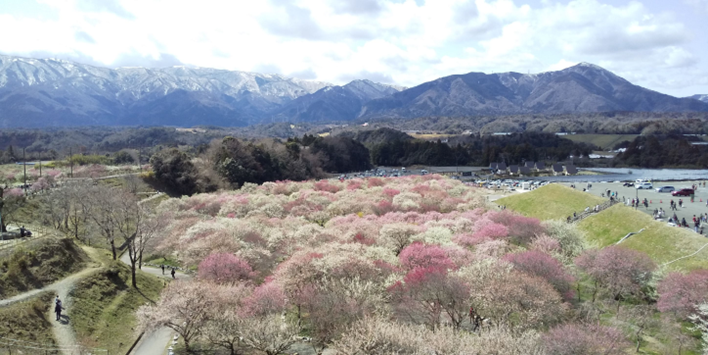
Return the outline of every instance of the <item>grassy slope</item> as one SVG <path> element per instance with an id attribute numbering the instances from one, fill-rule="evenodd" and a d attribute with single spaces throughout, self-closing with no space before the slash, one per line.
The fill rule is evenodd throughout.
<path id="1" fill-rule="evenodd" d="M 135 316 L 136 309 L 145 303 L 157 300 L 164 283 L 153 276 L 139 272 L 137 281 L 139 290 L 133 289 L 130 285 L 130 268 L 119 262 L 109 261 L 104 269 L 80 282 L 72 292 L 74 299 L 74 305 L 69 312 L 77 337 L 84 345 L 103 348 L 120 353 L 126 351 L 135 340 L 137 335 L 135 331 L 137 323 Z"/>
<path id="2" fill-rule="evenodd" d="M 617 144 L 623 141 L 632 141 L 639 135 L 629 134 L 624 135 L 620 134 L 578 134 L 574 135 L 567 135 L 562 138 L 566 138 L 575 142 L 583 142 L 593 144 L 603 149 L 608 149 L 612 148 Z"/>
<path id="3" fill-rule="evenodd" d="M 54 239 L 48 238 L 26 243 L 20 247 L 11 251 L 4 251 L 0 256 L 0 296 L 3 298 L 48 285 L 71 274 L 79 271 L 85 267 L 89 257 L 70 239 Z"/>
<path id="4" fill-rule="evenodd" d="M 564 219 L 575 212 L 581 212 L 587 207 L 592 207 L 606 201 L 605 199 L 586 193 L 558 184 L 550 184 L 529 192 L 516 194 L 495 201 L 498 205 L 503 205 L 515 211 L 527 216 L 538 218 L 542 220 L 555 219 Z"/>
<path id="5" fill-rule="evenodd" d="M 52 348 L 55 344 L 51 327 L 52 319 L 48 319 L 49 309 L 53 304 L 52 300 L 55 295 L 51 292 L 44 292 L 28 301 L 17 303 L 5 308 L 0 308 L 0 338 L 7 338 L 30 342 L 43 344 L 42 347 Z M 1 342 L 7 343 L 7 340 L 0 339 Z M 24 350 L 21 347 L 17 350 Z"/>
<path id="6" fill-rule="evenodd" d="M 630 232 L 636 232 L 645 227 L 644 232 L 631 236 L 620 245 L 647 253 L 659 264 L 674 260 L 680 257 L 693 253 L 708 242 L 708 238 L 703 237 L 687 229 L 670 227 L 663 223 L 655 221 L 646 214 L 621 205 L 616 205 L 598 214 L 589 217 L 579 223 L 579 228 L 585 232 L 590 242 L 602 247 L 613 244 Z M 708 269 L 708 247 L 693 257 L 682 260 L 670 265 L 670 268 L 676 270 L 702 268 Z"/>

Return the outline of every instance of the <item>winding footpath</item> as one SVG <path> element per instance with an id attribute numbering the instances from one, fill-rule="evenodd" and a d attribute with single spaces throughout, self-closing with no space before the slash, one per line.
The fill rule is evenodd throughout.
<path id="1" fill-rule="evenodd" d="M 0 307 L 5 307 L 18 302 L 24 301 L 36 296 L 42 292 L 49 291 L 56 293 L 62 301 L 64 308 L 69 309 L 73 301 L 69 298 L 69 294 L 78 281 L 90 275 L 101 268 L 95 264 L 45 287 L 25 292 L 4 300 L 0 300 Z M 57 346 L 63 355 L 70 355 L 75 354 L 80 347 L 77 343 L 75 334 L 70 324 L 70 320 L 67 315 L 63 315 L 60 321 L 56 321 L 53 303 L 48 312 L 47 318 L 51 321 L 52 329 Z M 90 256 L 92 253 L 85 249 Z"/>
<path id="2" fill-rule="evenodd" d="M 166 349 L 171 340 L 172 340 L 175 333 L 172 329 L 166 327 L 162 327 L 151 332 L 145 333 L 131 353 L 131 355 L 160 355 L 166 353 Z M 167 268 L 163 276 L 161 269 L 143 265 L 142 272 L 144 272 L 158 277 L 164 279 L 172 279 Z M 120 260 L 127 265 L 130 266 L 130 259 L 128 254 L 124 253 L 121 257 Z M 175 276 L 178 279 L 188 279 L 192 277 L 181 272 L 177 272 Z"/>

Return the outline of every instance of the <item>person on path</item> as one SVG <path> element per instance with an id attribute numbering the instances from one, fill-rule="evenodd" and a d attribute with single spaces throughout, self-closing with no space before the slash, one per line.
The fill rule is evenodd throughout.
<path id="1" fill-rule="evenodd" d="M 161 264 L 162 273 L 164 276 L 165 272 L 165 268 L 164 264 Z"/>
<path id="2" fill-rule="evenodd" d="M 61 300 L 57 297 L 55 301 L 55 307 L 54 311 L 56 314 L 56 319 L 58 322 L 61 318 L 62 305 Z"/>
<path id="3" fill-rule="evenodd" d="M 172 268 L 171 273 L 172 278 L 175 279 L 175 275 L 176 271 L 175 273 L 175 268 Z"/>

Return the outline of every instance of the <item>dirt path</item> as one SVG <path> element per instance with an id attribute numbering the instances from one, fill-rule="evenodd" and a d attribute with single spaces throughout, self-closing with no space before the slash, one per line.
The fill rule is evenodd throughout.
<path id="1" fill-rule="evenodd" d="M 52 291 L 57 294 L 62 302 L 65 309 L 69 309 L 72 304 L 72 300 L 68 296 L 78 281 L 100 269 L 98 267 L 92 266 L 42 288 L 30 291 L 20 294 L 5 300 L 0 300 L 0 307 L 5 307 L 15 303 L 27 300 L 45 291 Z M 61 348 L 64 355 L 70 355 L 75 353 L 71 349 L 77 349 L 76 337 L 70 324 L 70 319 L 65 313 L 60 320 L 56 321 L 53 303 L 48 312 L 47 316 L 52 322 L 52 330 L 57 344 L 57 348 Z"/>

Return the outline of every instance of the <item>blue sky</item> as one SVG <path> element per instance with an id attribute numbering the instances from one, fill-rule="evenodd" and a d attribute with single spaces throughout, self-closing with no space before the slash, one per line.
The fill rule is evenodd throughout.
<path id="1" fill-rule="evenodd" d="M 708 93 L 708 40 L 708 0 L 635 1 L 581 0 L 263 0 L 256 1 L 182 0 L 0 0 L 0 53 L 41 58 L 54 57 L 107 67 L 134 66 L 160 67 L 182 65 L 271 73 L 340 84 L 358 77 L 387 83 L 411 86 L 443 76 L 476 71 L 533 73 L 564 68 L 583 61 L 597 64 L 641 86 L 676 96 Z"/>

